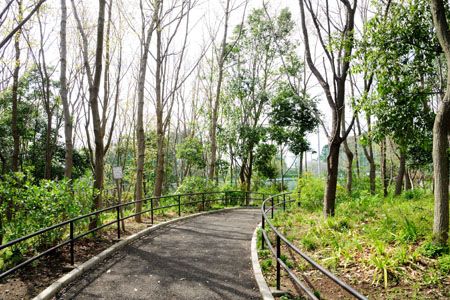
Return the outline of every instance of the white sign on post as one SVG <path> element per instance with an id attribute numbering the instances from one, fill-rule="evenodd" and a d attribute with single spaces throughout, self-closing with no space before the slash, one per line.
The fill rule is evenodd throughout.
<path id="1" fill-rule="evenodd" d="M 122 167 L 118 166 L 117 167 L 113 167 L 113 179 L 116 180 L 122 179 L 123 177 Z"/>

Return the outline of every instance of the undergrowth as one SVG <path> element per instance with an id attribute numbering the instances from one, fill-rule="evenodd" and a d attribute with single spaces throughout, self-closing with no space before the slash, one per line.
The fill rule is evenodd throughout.
<path id="1" fill-rule="evenodd" d="M 351 284 L 357 286 L 365 284 L 388 295 L 390 291 L 397 293 L 399 288 L 407 293 L 419 293 L 425 289 L 438 291 L 444 297 L 450 297 L 450 255 L 448 246 L 438 246 L 432 243 L 433 197 L 429 192 L 421 190 L 407 191 L 402 196 L 385 198 L 362 191 L 352 197 L 341 194 L 336 209 L 336 216 L 325 219 L 322 214 L 318 200 L 317 190 L 319 183 L 306 178 L 302 191 L 301 207 L 294 206 L 285 213 L 279 212 L 273 221 L 286 237 L 322 265 L 336 273 L 352 280 Z M 297 271 L 309 270 L 308 265 L 301 262 L 296 266 Z"/>

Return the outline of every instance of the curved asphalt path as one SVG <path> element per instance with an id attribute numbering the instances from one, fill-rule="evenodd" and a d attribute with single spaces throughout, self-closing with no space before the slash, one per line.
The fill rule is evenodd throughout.
<path id="1" fill-rule="evenodd" d="M 163 227 L 126 246 L 104 262 L 96 269 L 81 277 L 58 295 L 56 299 L 261 299 L 253 274 L 250 256 L 250 244 L 253 232 L 260 219 L 260 211 L 256 209 L 237 209 L 199 216 Z"/>

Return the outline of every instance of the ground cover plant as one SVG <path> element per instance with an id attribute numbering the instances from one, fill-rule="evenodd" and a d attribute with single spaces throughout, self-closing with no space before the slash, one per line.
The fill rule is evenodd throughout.
<path id="1" fill-rule="evenodd" d="M 336 208 L 336 216 L 325 219 L 313 198 L 322 196 L 310 193 L 319 179 L 307 177 L 299 181 L 306 181 L 305 195 L 300 197 L 301 207 L 294 206 L 285 212 L 279 211 L 272 222 L 291 241 L 320 264 L 327 268 L 364 294 L 374 299 L 405 299 L 411 297 L 415 299 L 444 299 L 450 297 L 450 257 L 449 246 L 439 246 L 432 242 L 433 197 L 430 191 L 418 189 L 407 191 L 400 196 L 389 196 L 385 198 L 379 195 L 372 195 L 364 191 L 358 192 L 356 197 L 341 195 Z M 339 288 L 327 282 L 304 261 L 283 248 L 283 259 L 300 274 L 308 275 L 318 294 L 327 299 L 332 299 Z M 260 251 L 261 266 L 270 283 L 274 285 L 275 262 L 267 251 Z M 290 281 L 286 277 L 282 283 Z"/>

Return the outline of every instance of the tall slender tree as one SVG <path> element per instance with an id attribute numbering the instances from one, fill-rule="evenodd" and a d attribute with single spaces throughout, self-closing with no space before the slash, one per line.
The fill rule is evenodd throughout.
<path id="1" fill-rule="evenodd" d="M 94 133 L 95 153 L 95 157 L 93 161 L 94 167 L 94 183 L 93 188 L 96 190 L 92 208 L 97 209 L 102 206 L 102 193 L 104 181 L 104 157 L 105 153 L 104 134 L 102 127 L 99 98 L 99 94 L 103 61 L 104 39 L 106 0 L 98 0 L 99 7 L 98 10 L 96 39 L 94 70 L 93 74 L 90 63 L 88 47 L 88 39 L 80 21 L 74 1 L 75 0 L 71 0 L 73 9 L 77 23 L 77 26 L 82 38 L 83 57 L 86 74 L 88 79 L 89 91 L 89 104 L 90 112 L 92 117 Z M 95 227 L 99 218 L 97 217 L 90 222 L 90 228 Z"/>
<path id="2" fill-rule="evenodd" d="M 443 0 L 430 0 L 431 5 L 432 17 L 438 39 L 446 58 L 447 64 L 447 83 L 445 95 L 439 104 L 438 110 L 435 118 L 433 130 L 433 156 L 434 178 L 434 198 L 435 198 L 433 231 L 435 242 L 445 245 L 448 239 L 449 223 L 449 156 L 448 152 L 449 144 L 448 138 L 450 127 L 450 29 L 446 13 L 446 8 Z"/>
<path id="3" fill-rule="evenodd" d="M 220 53 L 218 57 L 218 74 L 216 91 L 211 110 L 210 140 L 211 144 L 211 151 L 208 174 L 209 179 L 213 180 L 216 173 L 215 170 L 216 166 L 217 146 L 217 140 L 216 136 L 218 115 L 220 102 L 221 90 L 223 78 L 224 68 L 224 63 L 226 58 L 227 52 L 226 44 L 228 31 L 228 26 L 230 11 L 230 0 L 226 0 L 226 4 L 224 22 L 224 29 L 223 36 L 220 48 Z"/>
<path id="4" fill-rule="evenodd" d="M 152 18 L 150 24 L 146 30 L 146 21 L 144 15 L 143 1 L 140 1 L 140 6 L 142 18 L 141 38 L 141 57 L 139 65 L 139 74 L 137 88 L 137 122 L 136 127 L 137 149 L 136 172 L 136 181 L 135 194 L 136 200 L 142 200 L 144 197 L 143 189 L 145 153 L 145 136 L 143 116 L 144 109 L 145 83 L 148 65 L 148 60 L 150 44 L 160 10 L 160 0 L 155 0 L 152 8 L 153 10 Z M 136 202 L 136 213 L 138 213 L 142 210 L 142 202 Z M 141 222 L 141 215 L 137 214 L 135 218 L 137 222 Z"/>
<path id="5" fill-rule="evenodd" d="M 349 73 L 354 43 L 355 13 L 357 6 L 357 1 L 341 0 L 337 2 L 337 5 L 342 5 L 344 13 L 342 23 L 342 27 L 335 33 L 330 29 L 337 25 L 331 20 L 329 2 L 325 1 L 324 6 L 320 11 L 324 12 L 324 23 L 313 7 L 312 0 L 299 0 L 302 33 L 305 47 L 305 53 L 307 64 L 323 89 L 327 101 L 331 110 L 332 121 L 331 124 L 331 131 L 328 136 L 329 142 L 329 153 L 327 159 L 327 176 L 323 210 L 325 216 L 333 216 L 335 212 L 335 208 L 340 146 L 347 137 L 350 132 L 354 122 L 354 117 L 347 128 L 342 128 L 343 113 L 345 109 L 346 85 L 347 77 Z M 327 72 L 321 73 L 313 60 L 310 46 L 309 33 L 306 24 L 305 6 L 309 13 L 321 46 L 330 67 L 330 76 L 332 83 L 330 84 Z"/>
<path id="6" fill-rule="evenodd" d="M 72 178 L 73 162 L 73 123 L 68 96 L 67 71 L 67 9 L 66 0 L 61 0 L 60 6 L 61 6 L 60 38 L 60 95 L 63 108 L 64 124 L 65 152 L 65 167 L 64 176 L 68 178 Z"/>

